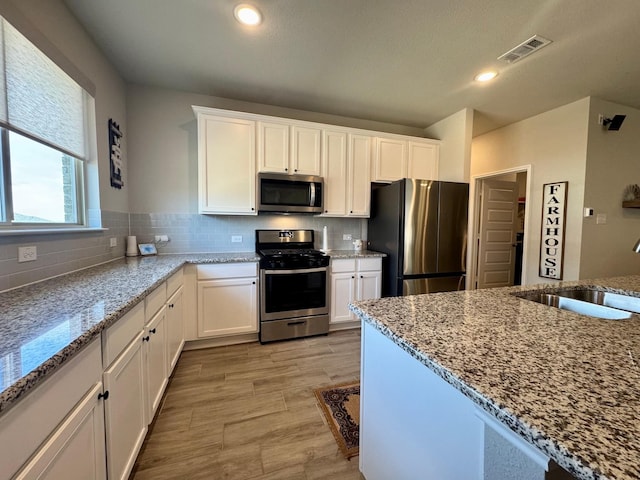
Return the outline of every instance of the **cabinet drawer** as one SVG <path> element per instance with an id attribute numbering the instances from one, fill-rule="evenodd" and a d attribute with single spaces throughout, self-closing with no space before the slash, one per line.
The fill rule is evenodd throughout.
<path id="1" fill-rule="evenodd" d="M 183 269 L 180 269 L 169 278 L 166 282 L 166 287 L 167 291 L 166 294 L 168 298 L 177 291 L 179 287 L 183 284 Z"/>
<path id="2" fill-rule="evenodd" d="M 145 316 L 147 322 L 160 310 L 165 303 L 167 298 L 167 290 L 166 283 L 163 283 L 158 287 L 145 298 Z"/>
<path id="3" fill-rule="evenodd" d="M 257 263 L 232 263 L 208 265 L 197 265 L 197 276 L 198 280 L 211 279 L 237 278 L 248 277 L 257 277 Z"/>
<path id="4" fill-rule="evenodd" d="M 130 311 L 123 317 L 107 329 L 102 332 L 102 345 L 103 349 L 102 356 L 104 369 L 108 367 L 143 328 L 145 323 L 145 315 L 144 302 L 140 302 Z"/>
<path id="5" fill-rule="evenodd" d="M 361 258 L 357 260 L 357 265 L 358 271 L 377 271 L 381 270 L 381 257 L 375 257 L 373 258 Z"/>
<path id="6" fill-rule="evenodd" d="M 356 268 L 356 259 L 338 259 L 331 261 L 331 272 L 333 273 L 350 272 L 354 272 Z"/>

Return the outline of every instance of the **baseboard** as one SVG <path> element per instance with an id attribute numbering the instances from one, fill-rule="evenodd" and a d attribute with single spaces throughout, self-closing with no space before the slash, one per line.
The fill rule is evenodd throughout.
<path id="1" fill-rule="evenodd" d="M 247 334 L 235 335 L 205 339 L 186 341 L 183 349 L 184 351 L 231 345 L 246 343 L 258 342 L 258 333 Z"/>

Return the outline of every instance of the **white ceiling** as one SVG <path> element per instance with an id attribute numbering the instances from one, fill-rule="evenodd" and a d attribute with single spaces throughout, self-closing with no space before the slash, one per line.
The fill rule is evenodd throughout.
<path id="1" fill-rule="evenodd" d="M 237 0 L 64 0 L 122 75 L 129 82 L 305 110 L 387 122 L 424 128 L 468 106 L 478 112 L 475 135 L 591 95 L 640 109 L 640 0 L 255 0 L 265 19 L 259 28 L 241 27 L 232 16 Z M 554 40 L 552 44 L 514 65 L 497 62 L 497 57 L 535 34 Z M 489 85 L 474 84 L 473 76 L 486 67 L 496 67 L 501 75 Z"/>

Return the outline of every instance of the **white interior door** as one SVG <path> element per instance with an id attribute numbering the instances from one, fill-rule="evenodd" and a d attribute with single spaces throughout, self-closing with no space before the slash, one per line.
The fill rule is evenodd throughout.
<path id="1" fill-rule="evenodd" d="M 516 182 L 511 182 L 492 180 L 484 180 L 482 184 L 480 221 L 478 235 L 478 249 L 477 288 L 501 287 L 513 285 L 514 279 L 515 253 L 515 237 L 517 213 L 517 201 L 518 187 Z"/>

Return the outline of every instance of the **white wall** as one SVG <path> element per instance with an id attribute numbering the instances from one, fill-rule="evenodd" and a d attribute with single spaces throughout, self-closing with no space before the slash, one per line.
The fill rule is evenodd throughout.
<path id="1" fill-rule="evenodd" d="M 640 270 L 640 255 L 632 252 L 631 248 L 640 236 L 640 209 L 622 209 L 621 204 L 625 187 L 630 184 L 640 184 L 640 110 L 594 98 L 592 97 L 589 112 L 589 128 L 584 206 L 594 208 L 594 216 L 583 219 L 583 226 L 580 273 L 580 278 L 594 278 L 627 274 L 638 274 Z M 609 118 L 616 114 L 627 115 L 620 131 L 607 131 L 597 124 L 599 113 Z M 597 214 L 606 214 L 606 224 L 596 224 Z"/>
<path id="2" fill-rule="evenodd" d="M 589 97 L 570 104 L 510 125 L 474 138 L 472 143 L 470 175 L 474 176 L 526 165 L 532 165 L 531 198 L 527 198 L 527 209 L 531 212 L 526 230 L 529 249 L 525 252 L 527 268 L 522 283 L 529 284 L 551 281 L 538 276 L 539 250 L 541 233 L 542 187 L 544 183 L 568 181 L 567 215 L 563 280 L 579 279 L 580 275 L 583 200 L 585 189 L 585 170 L 586 166 L 589 104 Z"/>
<path id="3" fill-rule="evenodd" d="M 439 167 L 438 175 L 440 180 L 446 181 L 469 182 L 470 176 L 470 167 L 473 121 L 474 115 L 473 110 L 466 108 L 424 129 L 424 135 L 430 138 L 441 140 Z"/>
<path id="4" fill-rule="evenodd" d="M 422 129 L 370 121 L 238 101 L 165 89 L 134 85 L 127 87 L 128 128 L 129 132 L 128 153 L 130 160 L 130 207 L 132 213 L 197 213 L 197 139 L 196 120 L 191 106 L 196 105 L 269 115 L 417 136 L 424 136 Z"/>

